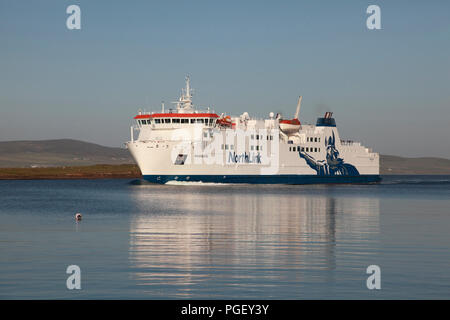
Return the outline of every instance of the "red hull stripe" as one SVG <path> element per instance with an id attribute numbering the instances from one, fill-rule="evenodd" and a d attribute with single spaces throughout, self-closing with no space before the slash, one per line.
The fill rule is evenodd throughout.
<path id="1" fill-rule="evenodd" d="M 138 115 L 133 119 L 139 119 L 158 118 L 206 118 L 219 118 L 218 114 L 212 113 L 154 113 L 156 114 Z"/>
<path id="2" fill-rule="evenodd" d="M 280 123 L 286 124 L 299 125 L 300 125 L 300 121 L 297 119 L 294 119 L 290 120 L 280 120 Z"/>

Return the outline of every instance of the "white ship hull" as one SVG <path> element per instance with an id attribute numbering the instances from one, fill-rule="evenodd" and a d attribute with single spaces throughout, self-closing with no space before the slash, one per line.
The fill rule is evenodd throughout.
<path id="1" fill-rule="evenodd" d="M 302 125 L 297 132 L 284 132 L 278 118 L 271 117 L 265 120 L 250 120 L 247 113 L 232 119 L 232 126 L 220 126 L 215 113 L 205 113 L 187 112 L 186 108 L 191 108 L 190 95 L 188 94 L 179 100 L 189 106 L 181 105 L 175 113 L 140 114 L 136 118 L 138 122 L 139 138 L 128 142 L 127 146 L 140 169 L 144 179 L 156 183 L 166 183 L 170 181 L 182 181 L 224 183 L 308 184 L 313 183 L 366 183 L 379 181 L 379 155 L 358 143 L 341 140 L 333 118 L 329 117 L 319 118 L 316 125 Z M 188 86 L 185 92 L 190 92 Z"/>

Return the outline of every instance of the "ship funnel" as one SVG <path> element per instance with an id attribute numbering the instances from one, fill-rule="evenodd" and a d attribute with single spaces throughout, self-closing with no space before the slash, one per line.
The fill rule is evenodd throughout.
<path id="1" fill-rule="evenodd" d="M 294 118 L 294 119 L 298 119 L 299 114 L 301 105 L 302 97 L 303 96 L 299 96 L 297 107 L 296 112 Z"/>

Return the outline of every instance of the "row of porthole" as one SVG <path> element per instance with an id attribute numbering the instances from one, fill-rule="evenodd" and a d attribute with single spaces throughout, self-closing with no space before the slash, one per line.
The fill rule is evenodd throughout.
<path id="1" fill-rule="evenodd" d="M 295 147 L 289 147 L 289 151 L 296 152 L 300 151 L 307 152 L 320 152 L 320 148 L 314 147 L 304 147 L 296 146 L 298 147 L 293 146 Z"/>

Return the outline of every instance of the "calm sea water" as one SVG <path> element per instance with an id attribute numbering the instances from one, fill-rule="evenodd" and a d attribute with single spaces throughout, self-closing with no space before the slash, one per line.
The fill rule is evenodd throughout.
<path id="1" fill-rule="evenodd" d="M 30 298 L 97 299 L 173 299 L 288 299 L 329 298 L 333 299 L 450 298 L 450 176 L 398 176 L 384 178 L 383 184 L 376 185 L 257 186 L 251 185 L 152 185 L 128 180 L 0 181 L 0 299 Z M 77 264 L 81 269 L 81 290 L 67 290 L 66 285 L 66 267 Z M 381 267 L 381 290 L 368 290 L 366 269 L 370 264 Z M 77 224 L 73 218 L 76 212 L 83 213 L 83 220 Z"/>

